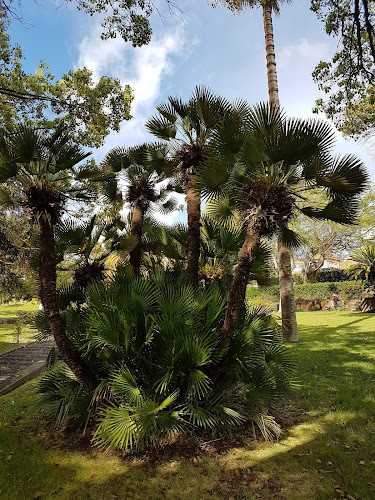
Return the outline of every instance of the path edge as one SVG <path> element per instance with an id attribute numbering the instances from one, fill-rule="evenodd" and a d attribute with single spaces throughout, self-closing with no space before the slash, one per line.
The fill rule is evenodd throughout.
<path id="1" fill-rule="evenodd" d="M 10 392 L 41 374 L 46 371 L 47 365 L 47 360 L 41 360 L 17 372 L 14 376 L 10 378 L 6 386 L 0 389 L 0 397 Z"/>

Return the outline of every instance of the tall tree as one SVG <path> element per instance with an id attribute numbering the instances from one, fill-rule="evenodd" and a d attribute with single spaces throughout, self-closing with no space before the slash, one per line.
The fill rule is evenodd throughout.
<path id="1" fill-rule="evenodd" d="M 2 129 L 0 135 L 0 181 L 2 185 L 0 191 L 0 204 L 9 205 L 16 203 L 30 214 L 30 220 L 37 225 L 39 232 L 39 257 L 40 297 L 51 332 L 55 339 L 57 347 L 63 359 L 72 370 L 83 387 L 91 392 L 97 384 L 96 377 L 67 336 L 61 320 L 56 292 L 56 263 L 54 227 L 60 219 L 69 200 L 86 198 L 87 194 L 80 189 L 79 173 L 80 169 L 75 167 L 89 155 L 71 141 L 68 133 L 61 127 L 51 134 L 42 133 L 31 126 L 24 125 L 17 128 L 15 132 L 10 134 Z M 16 199 L 12 199 L 7 188 L 6 182 L 12 182 L 18 195 Z"/>
<path id="2" fill-rule="evenodd" d="M 224 130 L 218 135 L 211 153 L 216 166 L 215 172 L 210 167 L 210 160 L 200 174 L 200 182 L 207 187 L 207 192 L 214 194 L 207 207 L 207 211 L 213 219 L 231 227 L 241 225 L 246 232 L 244 244 L 238 254 L 238 260 L 228 297 L 225 320 L 222 330 L 222 345 L 228 345 L 239 319 L 246 293 L 246 289 L 256 249 L 262 237 L 271 237 L 276 234 L 283 234 L 283 239 L 291 241 L 296 237 L 287 226 L 297 210 L 314 219 L 329 219 L 345 224 L 353 222 L 358 204 L 358 195 L 365 188 L 367 181 L 367 172 L 359 159 L 349 154 L 340 158 L 333 158 L 329 155 L 335 134 L 328 124 L 320 121 L 288 120 L 272 106 L 260 105 L 246 111 L 246 106 L 242 105 L 242 114 L 247 125 L 243 131 L 242 143 L 238 139 L 238 131 L 235 138 Z M 320 209 L 301 202 L 304 191 L 315 188 L 325 193 L 327 201 Z M 223 179 L 227 176 L 227 181 L 223 188 Z"/>
<path id="3" fill-rule="evenodd" d="M 214 135 L 225 113 L 230 107 L 227 101 L 215 95 L 203 86 L 196 88 L 190 100 L 184 103 L 178 98 L 169 97 L 168 103 L 157 106 L 158 114 L 147 121 L 146 126 L 149 131 L 160 139 L 167 141 L 170 145 L 170 152 L 175 164 L 174 175 L 179 179 L 185 194 L 188 218 L 187 243 L 186 247 L 187 263 L 187 282 L 194 286 L 198 285 L 200 242 L 201 196 L 195 180 L 197 174 L 204 161 L 206 152 L 210 141 Z"/>
<path id="4" fill-rule="evenodd" d="M 280 109 L 274 40 L 272 14 L 278 15 L 280 11 L 280 5 L 284 3 L 289 3 L 293 0 L 218 0 L 218 3 L 224 3 L 232 10 L 241 10 L 247 7 L 262 7 L 265 38 L 267 69 L 269 103 L 277 110 L 281 110 Z M 284 339 L 290 342 L 295 342 L 299 341 L 294 298 L 291 257 L 288 247 L 284 243 L 280 237 L 278 243 L 278 261 L 280 288 L 280 298 Z"/>

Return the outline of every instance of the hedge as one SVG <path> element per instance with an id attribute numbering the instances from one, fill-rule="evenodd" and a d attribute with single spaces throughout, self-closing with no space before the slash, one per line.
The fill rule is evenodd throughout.
<path id="1" fill-rule="evenodd" d="M 343 300 L 348 300 L 359 299 L 364 286 L 356 281 L 347 281 L 345 282 L 327 282 L 310 284 L 296 285 L 294 286 L 295 300 L 301 299 L 315 301 L 319 301 L 330 300 L 333 294 L 337 294 Z M 275 301 L 279 300 L 279 285 L 275 285 L 267 288 L 255 287 L 247 287 L 247 298 L 262 298 L 267 301 L 271 300 Z"/>

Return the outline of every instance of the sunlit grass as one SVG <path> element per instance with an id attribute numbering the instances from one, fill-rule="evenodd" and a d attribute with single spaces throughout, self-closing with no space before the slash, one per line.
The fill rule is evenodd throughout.
<path id="1" fill-rule="evenodd" d="M 16 331 L 15 324 L 0 324 L 0 355 L 10 351 L 27 343 L 33 340 L 36 332 L 27 325 L 22 325 L 21 330 L 21 336 L 16 335 Z M 38 301 L 32 300 L 33 301 L 22 303 L 16 302 L 12 302 L 9 304 L 0 304 L 0 319 L 5 319 L 16 318 L 18 313 L 25 312 L 36 312 L 38 309 Z"/>
<path id="2" fill-rule="evenodd" d="M 374 449 L 375 427 L 375 315 L 345 312 L 298 312 L 301 338 L 301 344 L 291 346 L 297 357 L 300 388 L 293 398 L 277 415 L 284 429 L 282 437 L 277 443 L 265 443 L 262 439 L 254 440 L 250 428 L 245 439 L 232 439 L 228 448 L 224 447 L 220 453 L 207 447 L 205 452 L 192 448 L 189 453 L 162 455 L 158 459 L 142 458 L 124 459 L 113 453 L 102 453 L 95 449 L 64 445 L 67 436 L 56 434 L 56 444 L 43 437 L 46 431 L 42 415 L 36 415 L 32 405 L 35 398 L 35 381 L 0 399 L 0 497 L 9 500 L 38 498 L 67 500 L 133 498 L 140 500 L 149 499 L 251 499 L 332 500 L 342 498 L 361 500 L 373 500 L 375 496 L 375 462 Z M 74 436 L 69 437 L 68 442 L 75 442 Z"/>

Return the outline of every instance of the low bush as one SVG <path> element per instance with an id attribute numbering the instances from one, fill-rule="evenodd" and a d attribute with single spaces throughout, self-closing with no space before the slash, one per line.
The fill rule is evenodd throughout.
<path id="1" fill-rule="evenodd" d="M 325 301 L 330 300 L 333 294 L 339 295 L 342 300 L 348 300 L 359 299 L 363 290 L 363 285 L 355 281 L 348 281 L 344 282 L 331 282 L 297 285 L 294 286 L 295 300 L 299 299 L 311 301 Z M 270 300 L 277 301 L 279 298 L 279 286 L 274 286 L 263 289 L 265 288 L 248 287 L 247 292 L 247 298 L 249 299 L 262 298 L 266 300 Z"/>
<path id="2" fill-rule="evenodd" d="M 96 426 L 94 442 L 101 446 L 112 446 L 125 451 L 163 442 L 180 433 L 200 428 L 210 428 L 242 424 L 248 420 L 259 421 L 265 433 L 272 429 L 277 432 L 274 421 L 269 419 L 270 428 L 264 427 L 266 419 L 257 417 L 291 390 L 293 366 L 287 347 L 282 344 L 280 329 L 268 310 L 257 308 L 247 311 L 228 348 L 220 346 L 220 333 L 225 311 L 225 294 L 215 285 L 194 290 L 181 280 L 162 273 L 152 279 L 135 278 L 126 271 L 120 271 L 110 284 L 95 284 L 88 287 L 86 304 L 80 308 L 72 307 L 65 312 L 64 318 L 70 338 L 81 351 L 101 382 L 92 397 L 82 389 L 67 366 L 59 361 L 43 376 L 39 385 L 41 407 L 46 407 L 59 426 L 69 423 L 81 425 L 92 419 Z"/>

